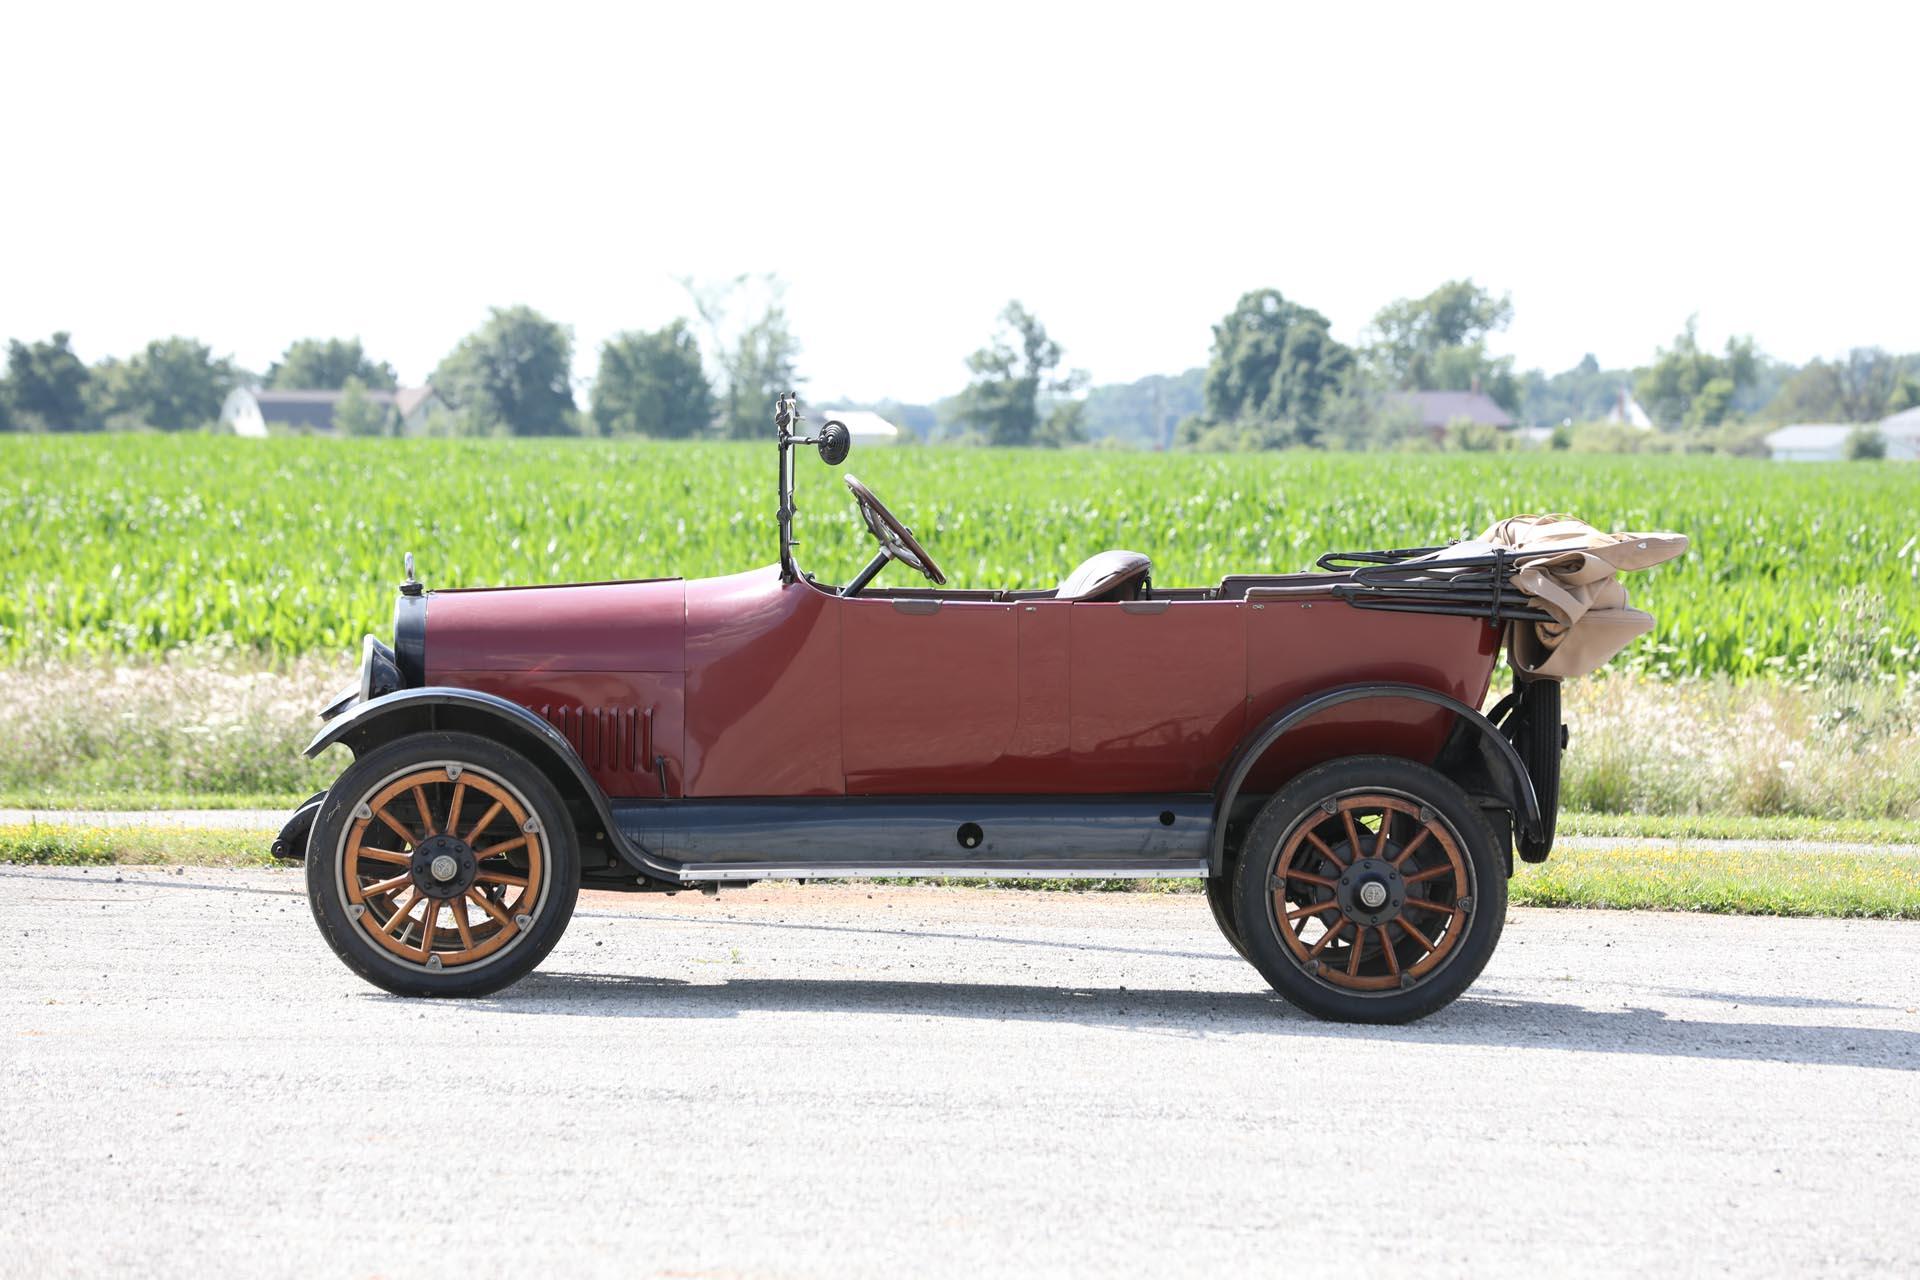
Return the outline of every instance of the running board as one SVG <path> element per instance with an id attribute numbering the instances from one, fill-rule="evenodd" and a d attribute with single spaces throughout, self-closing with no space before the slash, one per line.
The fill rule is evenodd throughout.
<path id="1" fill-rule="evenodd" d="M 776 878 L 931 876 L 1046 878 L 1154 878 L 1205 875 L 1212 821 L 1213 797 L 1205 793 L 1119 796 L 1042 796 L 830 797 L 770 800 L 695 799 L 614 801 L 612 808 L 619 833 L 688 883 Z"/>
<path id="2" fill-rule="evenodd" d="M 678 871 L 682 883 L 729 882 L 769 879 L 796 880 L 835 878 L 857 879 L 880 878 L 1104 879 L 1206 878 L 1209 864 L 1202 859 L 1186 863 L 1096 865 L 1084 862 L 1045 864 L 1038 861 L 1020 864 L 954 863 L 942 864 L 823 864 L 800 866 L 744 863 L 726 864 L 686 864 Z"/>

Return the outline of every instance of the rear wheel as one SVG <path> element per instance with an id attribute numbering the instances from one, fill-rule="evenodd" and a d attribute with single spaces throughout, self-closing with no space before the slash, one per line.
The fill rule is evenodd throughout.
<path id="1" fill-rule="evenodd" d="M 1332 1020 L 1386 1023 L 1411 1021 L 1447 1005 L 1471 984 L 1489 960 L 1503 926 L 1507 895 L 1502 853 L 1477 808 L 1457 785 L 1430 768 L 1396 757 L 1372 756 L 1338 760 L 1300 775 L 1265 805 L 1247 835 L 1234 876 L 1234 914 L 1246 955 L 1279 993 L 1306 1011 Z"/>
<path id="2" fill-rule="evenodd" d="M 518 754 L 486 739 L 463 734 L 429 733 L 403 738 L 356 761 L 326 794 L 308 843 L 307 872 L 310 905 L 324 937 L 342 961 L 368 981 L 401 995 L 472 996 L 499 990 L 531 971 L 560 940 L 574 908 L 580 878 L 577 842 L 563 802 L 547 778 Z"/>

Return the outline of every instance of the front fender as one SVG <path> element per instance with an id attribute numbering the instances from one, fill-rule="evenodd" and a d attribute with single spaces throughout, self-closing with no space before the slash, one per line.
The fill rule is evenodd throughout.
<path id="1" fill-rule="evenodd" d="M 1490 720 L 1461 701 L 1422 685 L 1386 682 L 1343 686 L 1304 698 L 1272 715 L 1243 742 L 1223 770 L 1216 792 L 1209 862 L 1211 875 L 1225 874 L 1228 818 L 1243 785 L 1259 759 L 1287 733 L 1327 710 L 1353 702 L 1378 699 L 1405 699 L 1451 710 L 1461 724 L 1477 731 L 1476 742 L 1490 778 L 1497 785 L 1503 782 L 1519 828 L 1537 842 L 1543 838 L 1543 821 L 1535 786 L 1516 749 Z"/>
<path id="2" fill-rule="evenodd" d="M 552 780 L 582 828 L 602 833 L 623 861 L 649 874 L 672 874 L 672 868 L 658 862 L 620 833 L 607 798 L 566 738 L 548 722 L 523 706 L 492 694 L 450 686 L 430 686 L 399 691 L 366 701 L 328 722 L 304 750 L 311 758 L 332 745 L 345 744 L 358 758 L 394 739 L 421 732 L 448 731 L 472 733 L 497 741 L 521 753 Z"/>

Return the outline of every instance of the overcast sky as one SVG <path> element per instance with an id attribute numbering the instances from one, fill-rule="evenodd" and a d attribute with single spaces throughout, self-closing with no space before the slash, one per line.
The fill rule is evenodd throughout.
<path id="1" fill-rule="evenodd" d="M 924 399 L 955 391 L 1003 303 L 1021 298 L 1099 383 L 1203 364 L 1211 326 L 1245 290 L 1268 285 L 1323 311 L 1350 341 L 1382 303 L 1463 275 L 1512 295 L 1517 318 L 1499 342 L 1523 367 L 1642 363 L 1696 311 L 1707 340 L 1750 331 L 1768 352 L 1797 361 L 1863 344 L 1920 350 L 1918 6 L 1464 5 L 875 5 L 357 5 L 300 4 L 12 7 L 0 35 L 0 336 L 35 338 L 66 328 L 89 361 L 184 332 L 260 371 L 295 337 L 357 334 L 414 383 L 495 304 L 526 303 L 573 327 L 583 381 L 609 333 L 663 324 L 689 309 L 676 277 L 778 271 L 814 395 Z"/>

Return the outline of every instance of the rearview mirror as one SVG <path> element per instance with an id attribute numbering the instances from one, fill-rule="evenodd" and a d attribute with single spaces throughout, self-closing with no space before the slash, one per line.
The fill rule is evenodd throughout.
<path id="1" fill-rule="evenodd" d="M 817 439 L 817 445 L 822 461 L 831 466 L 838 466 L 849 456 L 852 442 L 850 432 L 845 424 L 836 420 L 828 420 L 821 426 Z"/>

